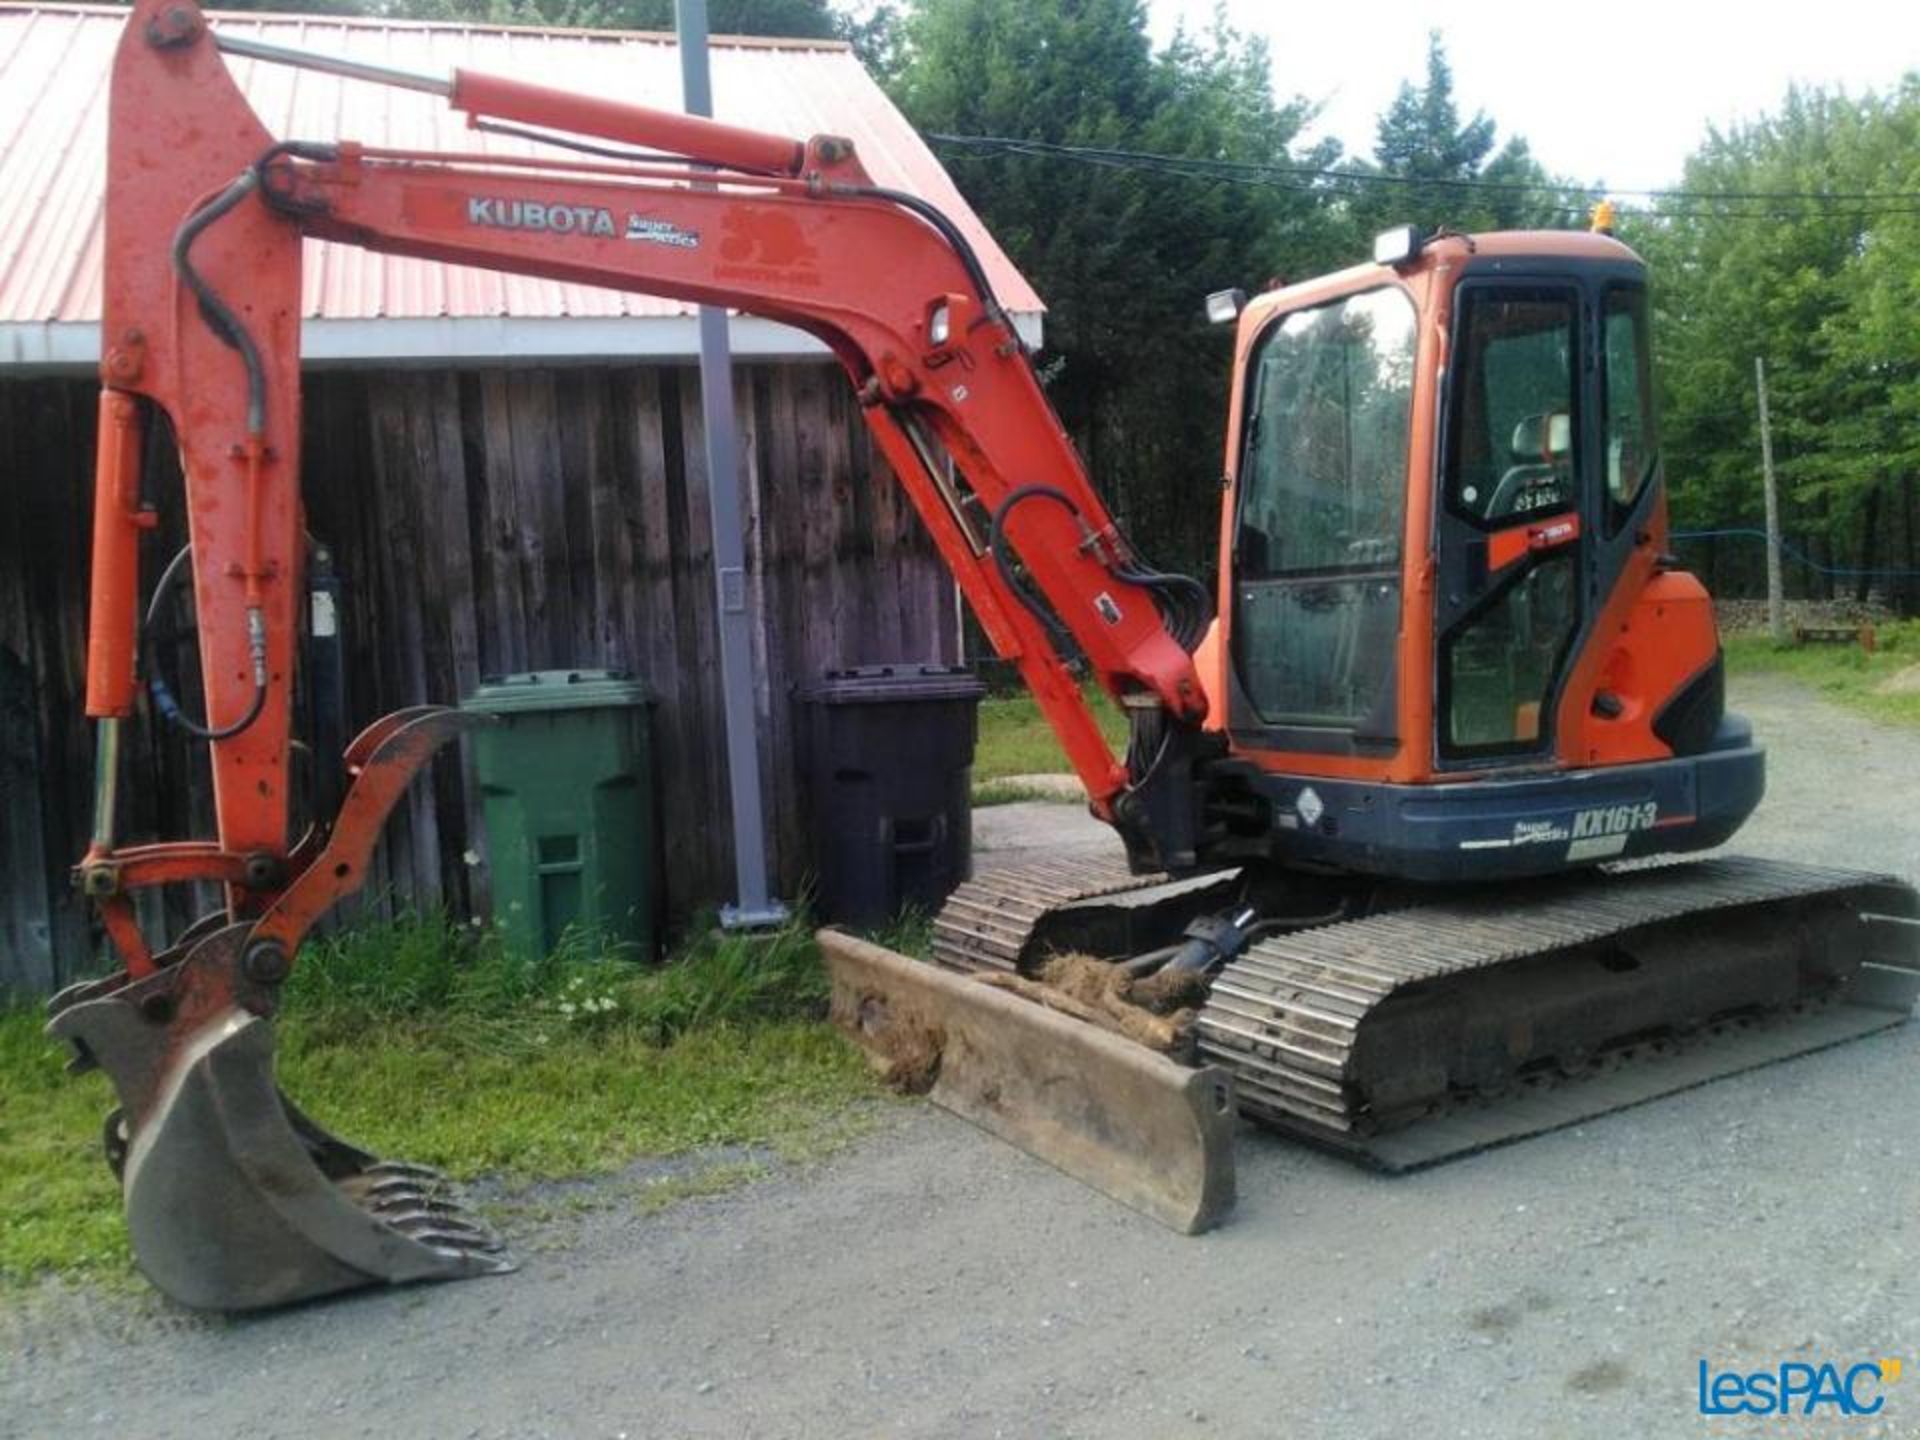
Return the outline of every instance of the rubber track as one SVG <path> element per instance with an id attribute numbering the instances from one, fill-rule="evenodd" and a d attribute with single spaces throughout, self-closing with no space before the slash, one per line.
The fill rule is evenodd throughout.
<path id="1" fill-rule="evenodd" d="M 1622 932 L 1719 910 L 1900 884 L 1889 877 L 1742 857 L 1617 868 L 1542 885 L 1418 907 L 1263 939 L 1221 972 L 1198 1019 L 1200 1056 L 1232 1071 L 1242 1114 L 1351 1147 L 1366 1128 L 1349 1068 L 1357 1038 L 1369 1014 L 1403 987 L 1597 941 Z"/>
<path id="2" fill-rule="evenodd" d="M 1121 858 L 1097 856 L 1079 859 L 1050 859 L 996 868 L 956 888 L 933 922 L 932 960 L 945 967 L 965 972 L 986 970 L 1017 973 L 1035 928 L 1049 912 L 1074 903 L 1167 883 L 1165 874 L 1136 875 Z"/>

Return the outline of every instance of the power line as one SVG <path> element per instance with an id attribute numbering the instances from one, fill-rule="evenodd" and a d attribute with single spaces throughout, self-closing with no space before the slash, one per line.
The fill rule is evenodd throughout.
<path id="1" fill-rule="evenodd" d="M 1823 565 L 1789 542 L 1783 540 L 1780 546 L 1781 552 L 1818 573 L 1835 577 L 1856 578 L 1900 578 L 1920 576 L 1920 570 L 1904 568 L 1851 567 Z M 1768 537 L 1764 530 L 1751 527 L 1732 527 L 1720 529 L 1672 532 L 1671 538 L 1675 540 L 1704 540 L 1724 538 L 1751 538 L 1765 542 Z"/>
<path id="2" fill-rule="evenodd" d="M 984 156 L 1005 155 L 1062 160 L 1114 169 L 1166 174 L 1187 178 L 1265 184 L 1312 194 L 1347 193 L 1372 187 L 1529 195 L 1560 199 L 1573 195 L 1627 197 L 1700 206 L 1734 205 L 1737 209 L 1640 209 L 1629 213 L 1652 218 L 1729 218 L 1742 219 L 1857 218 L 1920 213 L 1920 191 L 1711 191 L 1672 189 L 1624 189 L 1573 184 L 1436 177 L 1424 178 L 1324 167 L 1217 159 L 1107 147 L 1067 145 L 1012 137 L 929 133 L 924 136 L 932 144 Z M 1549 213 L 1584 219 L 1585 211 L 1562 207 Z M 1801 208 L 1777 208 L 1790 202 Z"/>

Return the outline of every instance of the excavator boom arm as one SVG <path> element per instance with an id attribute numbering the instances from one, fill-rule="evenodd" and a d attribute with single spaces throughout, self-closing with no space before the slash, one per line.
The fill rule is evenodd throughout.
<path id="1" fill-rule="evenodd" d="M 219 845 L 176 862 L 167 879 L 203 860 L 242 913 L 268 913 L 275 939 L 290 950 L 317 911 L 280 893 L 301 883 L 288 846 L 288 703 L 305 552 L 299 495 L 299 348 L 303 238 L 736 308 L 798 327 L 823 340 L 852 378 L 877 445 L 917 508 L 995 648 L 1018 665 L 1102 816 L 1117 820 L 1135 776 L 1111 754 L 1063 652 L 1078 649 L 1107 693 L 1161 717 L 1160 732 L 1197 723 L 1206 704 L 1189 655 L 1205 622 L 1205 597 L 1194 582 L 1149 571 L 1120 536 L 1037 382 L 1025 347 L 961 230 L 922 199 L 873 185 L 846 140 L 798 140 L 464 71 L 442 81 L 217 37 L 179 0 L 138 4 L 114 62 L 107 212 L 103 428 L 88 710 L 109 731 L 135 704 L 137 534 L 145 526 L 125 396 L 141 394 L 172 418 L 186 473 L 205 702 L 197 725 L 213 749 Z M 554 158 L 412 151 L 270 136 L 229 74 L 222 47 L 268 63 L 303 64 L 440 92 L 475 123 L 573 147 Z M 106 906 L 148 857 L 113 847 L 110 796 L 84 871 Z M 343 842 L 330 886 L 308 883 L 322 909 L 358 864 Z M 569 133 L 646 151 L 569 140 Z"/>

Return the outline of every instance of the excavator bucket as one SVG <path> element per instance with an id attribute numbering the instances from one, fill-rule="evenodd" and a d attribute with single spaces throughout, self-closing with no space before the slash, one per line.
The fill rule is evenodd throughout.
<path id="1" fill-rule="evenodd" d="M 195 943 L 184 958 L 148 977 L 81 984 L 56 997 L 49 1032 L 73 1043 L 79 1069 L 97 1064 L 108 1073 L 121 1104 L 107 1124 L 107 1158 L 121 1179 L 132 1251 L 141 1270 L 167 1295 L 192 1308 L 233 1311 L 281 1305 L 370 1284 L 467 1277 L 513 1270 L 499 1240 L 464 1209 L 445 1178 L 425 1167 L 380 1160 L 324 1131 L 287 1100 L 274 1081 L 270 996 L 248 979 L 240 957 L 250 926 L 239 923 Z"/>
<path id="2" fill-rule="evenodd" d="M 1124 1037 L 974 977 L 953 973 L 830 928 L 818 936 L 831 980 L 833 1019 L 859 1042 L 896 1087 L 914 1091 L 1100 1191 L 1185 1234 L 1211 1229 L 1231 1210 L 1235 1197 L 1233 1086 L 1228 1073 L 1216 1067 L 1191 1068 Z"/>

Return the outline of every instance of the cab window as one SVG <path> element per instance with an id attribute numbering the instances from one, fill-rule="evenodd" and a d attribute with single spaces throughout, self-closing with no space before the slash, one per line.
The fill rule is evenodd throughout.
<path id="1" fill-rule="evenodd" d="M 1603 308 L 1604 427 L 1608 533 L 1617 532 L 1654 473 L 1658 453 L 1651 392 L 1646 290 L 1638 286 L 1612 286 L 1606 291 Z"/>
<path id="2" fill-rule="evenodd" d="M 1577 295 L 1570 288 L 1501 286 L 1465 290 L 1458 344 L 1457 407 L 1449 443 L 1447 503 L 1456 514 L 1488 528 L 1501 528 L 1573 506 L 1576 498 L 1576 453 L 1575 376 Z"/>
<path id="3" fill-rule="evenodd" d="M 1236 537 L 1235 662 L 1243 687 L 1264 723 L 1390 730 L 1395 639 L 1399 626 L 1401 554 L 1416 330 L 1414 305 L 1399 288 L 1385 288 L 1291 313 L 1270 327 L 1252 361 Z"/>

